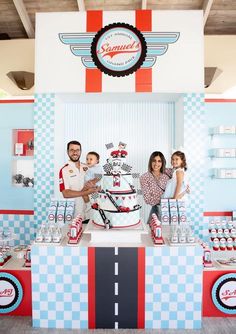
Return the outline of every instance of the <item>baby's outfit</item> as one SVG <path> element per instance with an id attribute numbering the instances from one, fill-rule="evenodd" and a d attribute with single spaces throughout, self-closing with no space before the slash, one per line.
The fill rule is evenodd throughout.
<path id="1" fill-rule="evenodd" d="M 84 180 L 85 180 L 85 184 L 88 180 L 89 181 L 93 179 L 96 178 L 96 174 L 103 174 L 103 170 L 101 166 L 98 164 L 97 164 L 93 166 L 88 168 L 87 172 L 86 172 Z M 89 195 L 89 201 L 90 202 L 86 203 L 85 215 L 86 219 L 90 219 L 91 217 L 91 206 L 94 201 L 91 195 Z M 99 180 L 96 184 L 96 186 L 100 186 L 101 185 L 101 181 Z"/>
<path id="2" fill-rule="evenodd" d="M 89 181 L 95 178 L 96 178 L 96 174 L 103 174 L 103 170 L 101 166 L 98 164 L 97 164 L 93 166 L 88 168 L 88 169 L 85 175 L 85 182 Z M 96 184 L 96 186 L 100 186 L 101 185 L 101 181 L 98 181 Z"/>

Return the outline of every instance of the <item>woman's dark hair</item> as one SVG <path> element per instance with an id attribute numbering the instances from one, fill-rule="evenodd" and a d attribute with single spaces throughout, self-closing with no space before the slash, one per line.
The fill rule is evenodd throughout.
<path id="1" fill-rule="evenodd" d="M 91 151 L 86 154 L 89 155 L 89 154 L 92 155 L 96 156 L 98 163 L 100 159 L 100 156 L 97 152 L 93 151 Z"/>
<path id="2" fill-rule="evenodd" d="M 67 147 L 67 151 L 69 151 L 70 144 L 71 145 L 76 145 L 80 146 L 80 151 L 82 148 L 80 142 L 74 140 L 69 142 L 68 141 Z"/>
<path id="3" fill-rule="evenodd" d="M 184 153 L 180 151 L 177 151 L 173 153 L 171 157 L 171 161 L 174 155 L 180 157 L 180 158 L 182 161 L 181 167 L 184 168 L 185 172 L 187 169 L 186 157 Z"/>
<path id="4" fill-rule="evenodd" d="M 162 152 L 158 151 L 154 151 L 151 155 L 149 159 L 148 167 L 148 171 L 151 172 L 152 172 L 152 163 L 157 156 L 161 158 L 162 165 L 160 171 L 162 173 L 164 173 L 166 166 L 166 160 Z"/>

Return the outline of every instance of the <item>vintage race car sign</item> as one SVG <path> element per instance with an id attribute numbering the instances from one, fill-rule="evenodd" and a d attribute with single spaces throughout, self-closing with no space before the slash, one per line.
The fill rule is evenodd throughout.
<path id="1" fill-rule="evenodd" d="M 22 287 L 20 283 L 16 277 L 10 274 L 1 272 L 3 273 L 0 273 L 0 313 L 8 313 L 14 311 L 20 304 L 22 300 L 23 296 L 23 292 Z"/>
<path id="2" fill-rule="evenodd" d="M 108 25 L 98 31 L 93 40 L 91 47 L 91 52 L 92 58 L 97 67 L 104 73 L 114 76 L 125 76 L 130 74 L 137 70 L 144 62 L 147 52 L 147 47 L 146 42 L 141 32 L 136 28 L 126 23 L 115 23 Z"/>
<path id="3" fill-rule="evenodd" d="M 236 274 L 234 273 L 230 273 L 232 274 L 227 274 L 220 277 L 215 283 L 212 289 L 212 299 L 215 306 L 222 312 L 228 314 L 236 314 Z"/>

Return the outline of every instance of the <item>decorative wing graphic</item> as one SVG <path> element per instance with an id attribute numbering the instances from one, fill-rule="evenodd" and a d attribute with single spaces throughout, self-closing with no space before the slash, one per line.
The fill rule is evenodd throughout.
<path id="1" fill-rule="evenodd" d="M 96 33 L 92 33 L 59 33 L 59 39 L 60 39 L 62 43 L 69 45 L 70 47 L 71 52 L 76 56 L 82 57 L 81 58 L 81 60 L 84 66 L 91 69 L 96 67 L 91 57 L 91 44 Z"/>
<path id="2" fill-rule="evenodd" d="M 171 33 L 165 32 L 161 33 L 155 32 L 143 32 L 143 35 L 147 44 L 147 55 L 143 64 L 141 67 L 144 68 L 148 68 L 152 67 L 155 63 L 158 56 L 162 56 L 163 55 L 167 52 L 169 44 L 175 43 L 178 39 L 180 35 L 180 33 Z"/>
<path id="3" fill-rule="evenodd" d="M 147 54 L 145 60 L 140 68 L 149 68 L 153 67 L 155 63 L 158 56 L 162 56 L 167 52 L 169 44 L 173 44 L 179 39 L 180 33 L 178 32 L 142 32 L 142 33 L 147 45 Z M 81 57 L 82 62 L 85 67 L 90 69 L 97 68 L 92 59 L 91 54 L 91 44 L 97 32 L 92 33 L 59 33 L 59 38 L 61 42 L 65 44 L 70 46 L 70 49 L 73 55 Z"/>

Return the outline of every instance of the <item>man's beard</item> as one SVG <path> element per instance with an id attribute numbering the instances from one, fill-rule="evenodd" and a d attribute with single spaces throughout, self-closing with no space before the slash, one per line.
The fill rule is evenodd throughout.
<path id="1" fill-rule="evenodd" d="M 78 162 L 80 159 L 80 157 L 75 158 L 71 157 L 70 156 L 70 160 L 73 162 Z"/>

